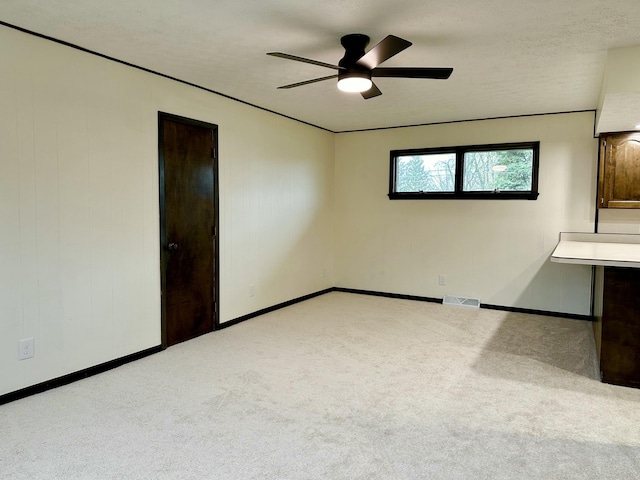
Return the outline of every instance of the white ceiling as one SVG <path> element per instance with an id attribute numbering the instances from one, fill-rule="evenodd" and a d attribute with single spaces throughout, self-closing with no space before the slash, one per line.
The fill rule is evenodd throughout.
<path id="1" fill-rule="evenodd" d="M 637 0 L 430 0 L 383 1 L 379 0 L 325 0 L 321 1 L 275 0 L 1 0 L 0 11 L 1 21 L 188 82 L 335 132 L 354 130 L 484 118 L 597 109 L 608 48 L 640 45 L 640 6 Z M 449 80 L 436 80 L 377 78 L 375 82 L 384 94 L 366 101 L 358 94 L 341 93 L 332 80 L 288 90 L 276 90 L 278 86 L 336 73 L 332 70 L 264 55 L 270 51 L 280 51 L 333 64 L 343 56 L 340 37 L 349 33 L 363 33 L 372 37 L 370 47 L 390 33 L 411 41 L 414 45 L 386 62 L 383 66 L 449 66 L 455 69 Z"/>

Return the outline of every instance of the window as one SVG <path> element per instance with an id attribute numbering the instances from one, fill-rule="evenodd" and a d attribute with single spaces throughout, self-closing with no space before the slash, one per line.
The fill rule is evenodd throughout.
<path id="1" fill-rule="evenodd" d="M 535 200 L 538 195 L 537 187 L 539 156 L 539 142 L 522 143 L 402 150 L 390 151 L 390 199 L 522 199 Z"/>

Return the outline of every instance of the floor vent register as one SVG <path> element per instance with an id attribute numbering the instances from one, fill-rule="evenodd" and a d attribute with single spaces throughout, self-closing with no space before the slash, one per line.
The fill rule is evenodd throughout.
<path id="1" fill-rule="evenodd" d="M 480 304 L 480 300 L 473 298 L 457 297 L 455 296 L 445 295 L 443 299 L 443 304 L 445 305 L 460 306 L 474 308 L 479 308 Z"/>

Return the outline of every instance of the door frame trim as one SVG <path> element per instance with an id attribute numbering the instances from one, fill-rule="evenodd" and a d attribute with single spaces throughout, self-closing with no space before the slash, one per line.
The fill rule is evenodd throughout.
<path id="1" fill-rule="evenodd" d="M 220 290 L 219 243 L 220 232 L 219 227 L 219 195 L 218 168 L 219 164 L 218 133 L 218 126 L 214 124 L 164 112 L 158 111 L 158 169 L 159 191 L 160 241 L 161 315 L 161 349 L 167 349 L 166 298 L 164 294 L 166 290 L 167 243 L 165 197 L 164 154 L 164 135 L 163 122 L 168 121 L 205 128 L 211 130 L 213 138 L 213 144 L 214 152 L 212 152 L 213 169 L 214 227 L 213 241 L 214 253 L 214 269 L 212 273 L 214 281 L 213 304 L 213 332 L 220 328 L 219 314 L 220 308 L 219 294 Z"/>

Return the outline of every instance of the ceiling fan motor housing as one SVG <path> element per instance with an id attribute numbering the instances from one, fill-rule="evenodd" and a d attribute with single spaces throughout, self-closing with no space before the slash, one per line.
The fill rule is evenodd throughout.
<path id="1" fill-rule="evenodd" d="M 355 67 L 358 60 L 364 56 L 366 47 L 369 43 L 370 37 L 363 34 L 351 34 L 341 37 L 341 43 L 345 50 L 345 56 L 339 61 L 338 66 L 348 69 Z"/>

